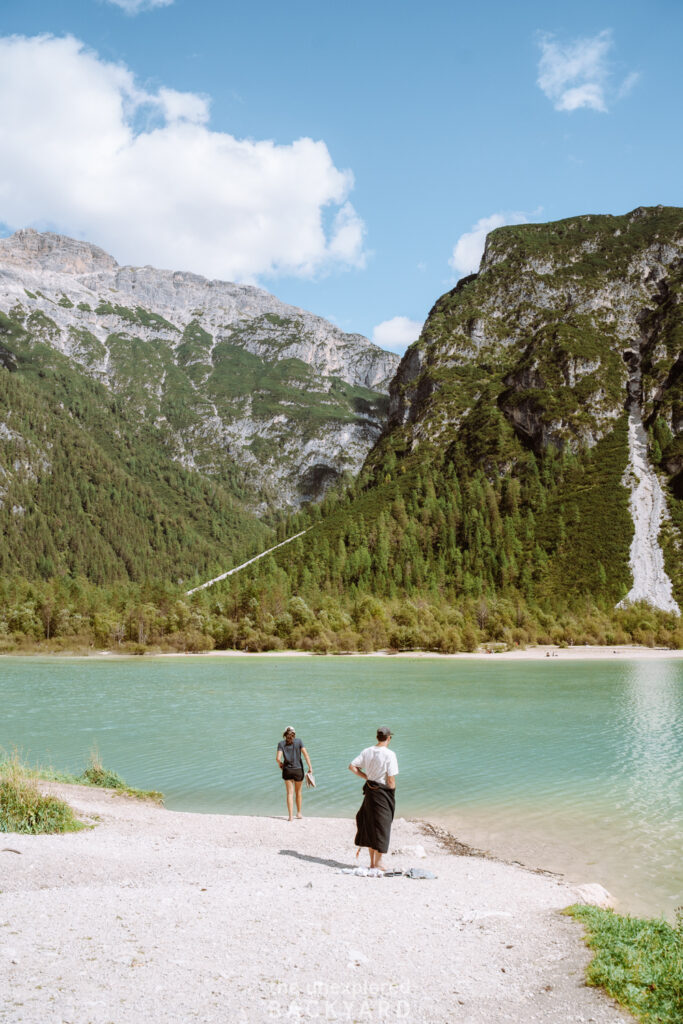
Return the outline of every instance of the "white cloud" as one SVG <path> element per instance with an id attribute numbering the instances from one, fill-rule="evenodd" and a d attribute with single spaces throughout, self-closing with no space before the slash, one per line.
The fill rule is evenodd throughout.
<path id="1" fill-rule="evenodd" d="M 620 86 L 616 97 L 619 99 L 625 98 L 632 90 L 640 79 L 641 76 L 639 72 L 631 72 L 626 77 Z"/>
<path id="2" fill-rule="evenodd" d="M 106 1 L 120 8 L 129 14 L 137 14 L 144 10 L 148 10 L 171 5 L 175 0 L 106 0 Z"/>
<path id="3" fill-rule="evenodd" d="M 146 91 L 125 66 L 107 63 L 73 37 L 16 37 L 0 38 L 0 221 L 10 229 L 27 226 L 55 230 L 98 243 L 122 262 L 188 270 L 226 279 L 254 282 L 262 274 L 312 275 L 336 267 L 363 266 L 364 224 L 347 198 L 353 186 L 353 173 L 335 167 L 325 143 L 304 137 L 284 146 L 270 141 L 243 140 L 209 128 L 209 102 L 206 97 L 168 88 Z"/>
<path id="4" fill-rule="evenodd" d="M 506 213 L 496 213 L 478 220 L 469 231 L 462 234 L 455 244 L 449 264 L 460 277 L 477 272 L 485 248 L 486 236 L 494 229 L 505 225 L 526 223 L 531 219 L 528 215 L 521 212 Z"/>
<path id="5" fill-rule="evenodd" d="M 190 93 L 184 93 L 161 87 L 158 92 L 156 98 L 161 112 L 167 123 L 175 123 L 179 121 L 187 121 L 197 124 L 208 124 L 210 114 L 209 109 L 209 100 L 205 97 Z"/>
<path id="6" fill-rule="evenodd" d="M 608 104 L 627 95 L 640 77 L 637 73 L 631 72 L 615 91 L 612 82 L 612 72 L 608 56 L 614 44 L 611 30 L 607 29 L 592 37 L 580 38 L 565 44 L 557 43 L 553 36 L 548 34 L 541 35 L 539 41 L 541 53 L 537 83 L 558 111 L 572 111 L 584 108 L 604 113 L 608 112 Z"/>
<path id="7" fill-rule="evenodd" d="M 359 216 L 350 202 L 345 202 L 335 215 L 333 226 L 333 232 L 329 244 L 329 249 L 332 256 L 347 264 L 351 264 L 361 267 L 365 266 L 365 254 L 363 250 L 363 241 L 366 229 L 363 221 Z"/>
<path id="8" fill-rule="evenodd" d="M 607 55 L 613 44 L 611 30 L 605 30 L 592 37 L 579 39 L 564 45 L 558 44 L 550 34 L 540 37 L 541 56 L 537 83 L 558 110 L 570 111 L 584 107 L 606 113 L 605 85 L 608 74 Z"/>
<path id="9" fill-rule="evenodd" d="M 408 346 L 418 338 L 424 323 L 402 316 L 396 316 L 381 323 L 374 328 L 372 336 L 373 342 L 383 348 L 402 354 Z"/>
<path id="10" fill-rule="evenodd" d="M 565 90 L 555 105 L 557 110 L 566 111 L 571 111 L 585 107 L 591 109 L 602 112 L 607 111 L 604 101 L 602 87 L 594 83 L 585 83 L 587 84 Z"/>

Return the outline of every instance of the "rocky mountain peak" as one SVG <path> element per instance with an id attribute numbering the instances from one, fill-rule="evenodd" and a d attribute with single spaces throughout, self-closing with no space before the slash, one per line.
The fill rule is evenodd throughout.
<path id="1" fill-rule="evenodd" d="M 97 246 L 56 234 L 26 229 L 0 241 L 0 301 L 13 295 L 24 303 L 27 290 L 36 294 L 39 307 L 47 301 L 44 312 L 55 315 L 54 304 L 66 297 L 78 311 L 61 320 L 78 319 L 79 305 L 113 305 L 126 308 L 142 308 L 158 315 L 182 331 L 190 320 L 195 320 L 212 335 L 231 326 L 270 316 L 270 325 L 278 327 L 273 318 L 298 326 L 286 334 L 287 343 L 283 345 L 282 330 L 275 350 L 271 349 L 276 358 L 298 358 L 314 367 L 317 372 L 337 375 L 351 384 L 386 390 L 400 359 L 396 354 L 382 350 L 360 334 L 348 334 L 321 317 L 283 302 L 264 290 L 253 286 L 209 279 L 187 271 L 160 270 L 152 267 L 120 266 L 115 259 Z M 90 317 L 86 327 L 91 330 L 98 324 Z"/>
<path id="2" fill-rule="evenodd" d="M 118 266 L 116 260 L 102 249 L 90 243 L 49 232 L 39 232 L 30 228 L 20 230 L 8 238 L 0 238 L 0 265 L 5 264 L 24 268 L 34 274 L 38 268 L 43 271 L 61 274 L 74 275 L 102 272 L 114 272 Z"/>
<path id="3" fill-rule="evenodd" d="M 385 423 L 388 386 L 400 359 L 358 334 L 348 334 L 319 316 L 287 304 L 260 288 L 205 278 L 190 272 L 121 265 L 99 247 L 53 233 L 41 233 L 28 229 L 0 241 L 0 307 L 30 338 L 50 345 L 78 368 L 130 402 L 143 418 L 155 424 L 179 462 L 212 474 L 228 459 L 242 467 L 257 490 L 267 489 L 269 504 L 286 505 L 317 497 L 344 471 L 356 472 Z"/>
<path id="4" fill-rule="evenodd" d="M 550 443 L 559 448 L 596 443 L 625 410 L 629 377 L 625 354 L 633 352 L 642 368 L 642 406 L 648 423 L 661 416 L 675 434 L 680 426 L 680 407 L 667 383 L 677 380 L 683 265 L 683 210 L 676 207 L 639 208 L 624 216 L 588 215 L 546 224 L 526 224 L 497 228 L 489 234 L 478 274 L 465 279 L 435 304 L 414 352 L 404 360 L 392 386 L 392 410 L 395 424 L 424 422 L 421 433 L 450 430 L 464 422 L 489 382 L 497 392 L 497 405 L 524 442 L 541 451 Z"/>

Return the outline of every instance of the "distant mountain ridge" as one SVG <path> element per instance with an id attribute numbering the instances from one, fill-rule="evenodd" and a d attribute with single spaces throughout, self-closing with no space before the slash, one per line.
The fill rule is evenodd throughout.
<path id="1" fill-rule="evenodd" d="M 683 648 L 683 524 L 683 209 L 655 206 L 616 217 L 590 215 L 557 222 L 499 228 L 488 236 L 481 268 L 435 302 L 419 340 L 406 351 L 386 395 L 372 374 L 384 372 L 371 347 L 298 314 L 253 290 L 226 286 L 225 299 L 198 305 L 187 275 L 119 268 L 100 249 L 86 262 L 80 242 L 68 248 L 69 274 L 38 265 L 56 259 L 58 245 L 30 234 L 14 242 L 14 263 L 0 261 L 0 572 L 0 648 L 47 637 L 58 607 L 60 638 L 82 633 L 90 642 L 200 650 L 215 646 L 253 650 L 474 650 L 483 642 L 513 647 L 531 643 L 638 643 Z M 208 589 L 185 597 L 184 591 L 296 533 L 298 538 Z M 302 502 L 365 458 L 360 473 L 313 504 Z M 334 375 L 348 343 L 348 380 Z M 345 451 L 344 432 L 358 443 L 352 458 Z M 286 506 L 300 510 L 285 518 L 271 513 Z M 214 295 L 213 284 L 199 281 L 201 295 Z M 314 355 L 304 350 L 318 336 Z"/>
<path id="2" fill-rule="evenodd" d="M 284 303 L 259 288 L 206 279 L 191 273 L 119 266 L 111 256 L 94 245 L 55 234 L 24 230 L 0 241 L 0 310 L 24 328 L 27 336 L 56 349 L 90 377 L 105 384 L 157 430 L 173 457 L 186 467 L 212 476 L 229 463 L 238 464 L 255 491 L 263 492 L 256 508 L 287 507 L 321 495 L 328 484 L 346 472 L 356 472 L 382 429 L 386 415 L 386 391 L 400 358 L 379 348 L 360 335 L 348 334 L 321 318 Z"/>

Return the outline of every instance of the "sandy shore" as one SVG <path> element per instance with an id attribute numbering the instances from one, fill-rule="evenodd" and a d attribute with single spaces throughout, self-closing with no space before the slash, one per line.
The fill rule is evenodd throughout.
<path id="1" fill-rule="evenodd" d="M 666 648 L 652 648 L 633 645 L 608 646 L 581 646 L 562 648 L 550 645 L 541 645 L 533 647 L 505 651 L 485 650 L 469 653 L 446 654 L 427 651 L 393 652 L 386 651 L 345 653 L 326 657 L 366 658 L 432 659 L 445 660 L 486 660 L 490 662 L 548 659 L 581 660 L 660 660 L 683 659 L 683 650 L 674 650 Z M 322 656 L 307 652 L 291 650 L 282 651 L 250 652 L 235 650 L 214 650 L 206 652 L 185 654 L 178 652 L 144 654 L 144 658 L 182 658 L 186 657 L 205 658 L 316 658 Z M 111 650 L 65 651 L 33 651 L 29 653 L 20 651 L 0 655 L 0 657 L 45 657 L 105 659 L 136 658 L 141 656 Z"/>
<path id="2" fill-rule="evenodd" d="M 601 992 L 586 987 L 582 977 L 589 955 L 582 942 L 582 927 L 559 911 L 587 895 L 556 877 L 449 849 L 417 823 L 398 820 L 394 826 L 391 868 L 425 867 L 438 877 L 432 880 L 357 877 L 338 873 L 341 867 L 356 865 L 351 820 L 312 818 L 290 823 L 283 819 L 176 813 L 99 790 L 42 783 L 66 798 L 95 828 L 67 836 L 1 836 L 0 843 L 0 1021 L 7 1024 L 163 1024 L 286 1021 L 390 1022 L 560 1024 L 590 1020 L 601 1024 L 633 1020 Z M 427 853 L 422 859 L 414 849 L 419 843 Z"/>
<path id="3" fill-rule="evenodd" d="M 494 650 L 469 653 L 464 652 L 451 654 L 425 651 L 401 652 L 390 653 L 386 651 L 338 655 L 353 658 L 388 658 L 411 659 L 466 660 L 509 661 L 560 658 L 566 660 L 619 660 L 628 659 L 657 660 L 677 658 L 683 658 L 683 650 L 674 650 L 663 648 L 652 648 L 630 645 L 608 647 L 596 646 L 581 646 L 562 648 L 550 645 L 539 646 L 498 652 Z M 304 652 L 291 651 L 283 652 L 262 652 L 251 654 L 239 651 L 210 651 L 200 656 L 205 657 L 318 657 Z M 160 655 L 164 657 L 183 656 L 185 655 Z"/>

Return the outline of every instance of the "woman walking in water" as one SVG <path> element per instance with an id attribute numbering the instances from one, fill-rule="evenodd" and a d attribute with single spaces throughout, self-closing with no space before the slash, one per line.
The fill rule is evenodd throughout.
<path id="1" fill-rule="evenodd" d="M 286 798 L 289 822 L 293 820 L 293 814 L 294 796 L 296 796 L 297 818 L 302 819 L 302 787 L 304 776 L 302 756 L 306 759 L 309 773 L 312 773 L 312 767 L 309 755 L 301 740 L 296 738 L 294 727 L 288 727 L 283 734 L 283 738 L 278 744 L 276 755 L 277 763 L 282 772 L 282 777 L 285 782 L 286 790 Z"/>

